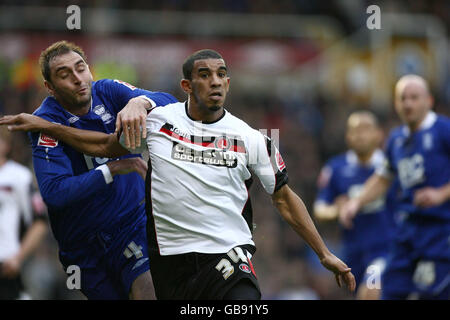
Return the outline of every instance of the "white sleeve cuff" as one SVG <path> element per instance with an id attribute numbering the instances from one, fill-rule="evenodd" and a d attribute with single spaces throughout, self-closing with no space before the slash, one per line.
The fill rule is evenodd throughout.
<path id="1" fill-rule="evenodd" d="M 148 111 L 155 107 L 156 107 L 156 103 L 151 99 L 148 97 L 144 95 L 140 95 L 142 96 L 138 96 L 143 98 L 146 99 L 149 103 L 150 101 L 151 106 L 147 108 L 146 107 L 147 111 Z"/>
<path id="2" fill-rule="evenodd" d="M 376 174 L 383 177 L 387 179 L 391 179 L 393 178 L 393 174 L 391 173 L 387 167 L 388 166 L 381 166 L 375 170 L 375 174 Z"/>
<path id="3" fill-rule="evenodd" d="M 104 164 L 94 169 L 96 170 L 100 170 L 102 173 L 105 180 L 106 184 L 111 184 L 109 183 L 113 182 L 113 177 L 108 166 L 105 164 Z"/>

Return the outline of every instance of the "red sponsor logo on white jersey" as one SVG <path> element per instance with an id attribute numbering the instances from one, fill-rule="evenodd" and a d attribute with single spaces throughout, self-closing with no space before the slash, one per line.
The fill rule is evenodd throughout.
<path id="1" fill-rule="evenodd" d="M 280 171 L 284 170 L 286 167 L 286 166 L 282 157 L 279 151 L 277 149 L 276 154 L 276 160 L 277 166 Z"/>
<path id="2" fill-rule="evenodd" d="M 38 146 L 52 147 L 52 148 L 57 146 L 58 144 L 58 140 L 45 134 L 41 133 L 39 137 L 38 144 Z"/>

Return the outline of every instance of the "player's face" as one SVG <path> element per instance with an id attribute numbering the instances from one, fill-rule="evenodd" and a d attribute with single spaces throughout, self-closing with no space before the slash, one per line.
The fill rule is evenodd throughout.
<path id="1" fill-rule="evenodd" d="M 67 106 L 73 108 L 77 108 L 82 107 L 90 103 L 91 99 L 91 90 L 93 78 L 88 66 L 81 56 L 77 53 L 72 51 L 71 52 L 57 56 L 50 61 L 50 74 L 51 82 L 46 82 L 46 86 L 49 91 L 63 106 Z"/>
<path id="2" fill-rule="evenodd" d="M 346 137 L 348 146 L 358 154 L 369 154 L 377 148 L 380 141 L 381 136 L 381 132 L 371 120 L 367 118 L 363 117 L 354 117 L 350 119 L 347 128 L 347 133 Z"/>
<path id="3" fill-rule="evenodd" d="M 395 105 L 396 110 L 401 120 L 409 126 L 415 128 L 417 128 L 425 117 L 427 113 L 431 108 L 432 104 L 432 100 L 426 88 L 420 82 L 411 81 L 396 90 Z"/>
<path id="4" fill-rule="evenodd" d="M 202 107 L 205 107 L 212 111 L 216 111 L 223 107 L 229 87 L 229 83 L 230 79 L 227 75 L 227 69 L 223 59 L 204 59 L 202 60 L 196 60 L 193 67 L 191 85 L 192 95 L 196 104 Z"/>

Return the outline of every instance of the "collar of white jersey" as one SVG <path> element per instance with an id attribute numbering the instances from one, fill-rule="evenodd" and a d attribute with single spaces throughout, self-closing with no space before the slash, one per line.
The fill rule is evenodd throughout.
<path id="1" fill-rule="evenodd" d="M 417 131 L 425 130 L 430 128 L 433 126 L 437 119 L 437 115 L 435 112 L 431 111 L 430 110 L 424 119 L 421 123 Z M 410 130 L 408 126 L 404 125 L 403 128 L 403 133 L 407 136 L 411 135 L 410 134 Z"/>
<path id="2" fill-rule="evenodd" d="M 373 153 L 370 159 L 368 164 L 371 166 L 376 167 L 380 166 L 383 162 L 384 160 L 384 156 L 383 152 L 379 149 L 376 149 Z M 356 165 L 361 164 L 356 153 L 352 150 L 348 150 L 346 154 L 346 162 L 352 165 Z"/>
<path id="3" fill-rule="evenodd" d="M 224 118 L 226 116 L 227 112 L 225 108 L 223 108 L 223 113 L 219 118 L 215 120 L 210 122 L 206 121 L 202 121 L 193 119 L 189 114 L 188 109 L 188 101 L 185 101 L 184 106 L 186 116 L 191 120 L 195 122 L 200 122 L 203 124 L 213 124 L 218 122 Z"/>

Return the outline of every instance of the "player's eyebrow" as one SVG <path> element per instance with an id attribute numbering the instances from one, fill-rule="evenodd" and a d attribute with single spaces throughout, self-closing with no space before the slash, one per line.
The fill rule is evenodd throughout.
<path id="1" fill-rule="evenodd" d="M 210 68 L 206 67 L 202 67 L 198 68 L 198 70 L 199 74 L 201 72 L 209 72 L 210 70 Z"/>
<path id="2" fill-rule="evenodd" d="M 62 70 L 70 68 L 66 66 L 60 66 L 62 67 L 58 67 L 55 72 L 56 73 L 57 73 Z M 80 63 L 84 63 L 84 61 L 85 60 L 82 59 L 78 60 L 75 64 L 75 66 L 79 65 Z"/>
<path id="3" fill-rule="evenodd" d="M 209 73 L 210 69 L 211 68 L 205 67 L 202 67 L 198 68 L 198 70 L 199 74 L 201 72 L 208 71 Z M 227 70 L 226 66 L 221 66 L 217 69 L 220 70 L 222 70 L 227 71 Z"/>

